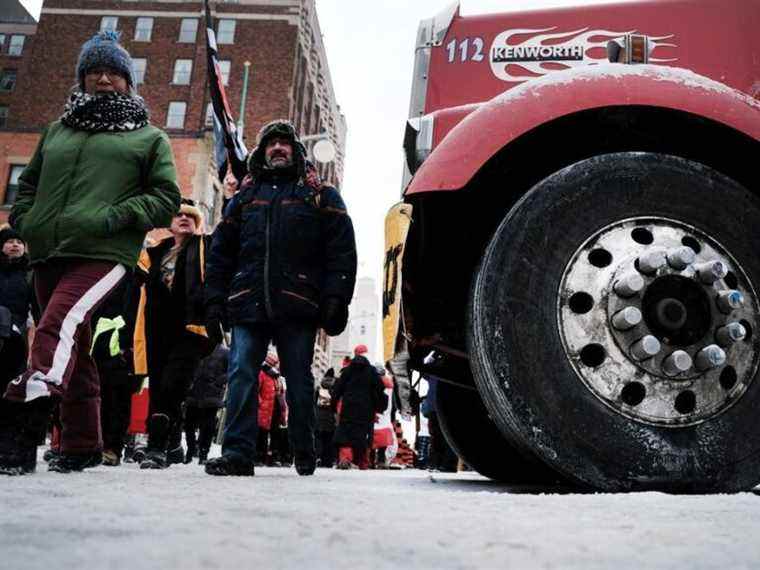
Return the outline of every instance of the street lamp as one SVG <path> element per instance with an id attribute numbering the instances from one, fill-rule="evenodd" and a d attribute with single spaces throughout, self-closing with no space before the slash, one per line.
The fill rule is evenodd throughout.
<path id="1" fill-rule="evenodd" d="M 316 141 L 311 150 L 314 159 L 321 163 L 328 163 L 333 161 L 336 157 L 337 151 L 334 145 L 329 139 L 328 133 L 324 132 L 323 133 L 311 135 L 307 135 L 300 138 L 301 142 L 304 143 Z"/>

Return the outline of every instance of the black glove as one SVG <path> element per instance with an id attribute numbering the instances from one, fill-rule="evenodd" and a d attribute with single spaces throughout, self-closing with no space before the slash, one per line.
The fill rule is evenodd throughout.
<path id="1" fill-rule="evenodd" d="M 215 345 L 217 345 L 221 343 L 223 339 L 223 331 L 226 327 L 226 311 L 224 306 L 220 304 L 214 304 L 207 306 L 206 311 L 205 325 L 207 334 L 210 341 Z"/>
<path id="2" fill-rule="evenodd" d="M 323 330 L 330 336 L 337 336 L 345 329 L 348 318 L 348 307 L 340 297 L 331 296 L 326 298 L 321 305 L 321 322 Z"/>

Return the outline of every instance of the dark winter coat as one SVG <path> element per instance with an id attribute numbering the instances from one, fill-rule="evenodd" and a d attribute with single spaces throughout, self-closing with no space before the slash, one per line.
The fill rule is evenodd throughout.
<path id="1" fill-rule="evenodd" d="M 0 253 L 0 306 L 6 307 L 11 313 L 13 325 L 23 334 L 26 329 L 26 324 L 32 301 L 33 293 L 29 278 L 28 258 L 24 255 L 20 258 L 12 260 Z"/>
<path id="2" fill-rule="evenodd" d="M 211 235 L 195 235 L 190 237 L 177 257 L 172 288 L 170 292 L 161 280 L 161 261 L 175 244 L 174 238 L 164 239 L 156 245 L 147 249 L 149 264 L 146 284 L 148 297 L 146 310 L 152 319 L 160 318 L 170 306 L 159 307 L 158 304 L 163 301 L 169 301 L 171 310 L 176 310 L 174 316 L 181 318 L 180 328 L 191 326 L 203 327 L 205 317 L 203 290 L 206 268 L 206 255 L 211 242 Z M 154 322 L 152 324 L 159 326 L 166 323 Z"/>
<path id="3" fill-rule="evenodd" d="M 125 325 L 118 330 L 119 354 L 113 356 L 110 349 L 111 332 L 105 332 L 94 338 L 91 350 L 101 376 L 117 371 L 131 374 L 133 370 L 133 362 L 132 353 L 134 328 L 139 296 L 139 290 L 131 275 L 121 281 L 115 290 L 110 293 L 94 313 L 91 320 L 93 336 L 96 332 L 100 319 L 115 319 L 121 316 Z"/>
<path id="4" fill-rule="evenodd" d="M 208 264 L 206 287 L 206 305 L 226 303 L 230 324 L 269 322 L 299 322 L 319 324 L 320 306 L 328 297 L 337 297 L 347 306 L 350 302 L 355 284 L 357 260 L 353 227 L 340 194 L 333 187 L 316 187 L 306 182 L 302 173 L 292 168 L 281 171 L 260 171 L 254 181 L 249 176 L 226 209 L 224 217 L 214 233 Z"/>
<path id="5" fill-rule="evenodd" d="M 0 324 L 3 332 L 0 336 L 0 390 L 4 390 L 7 382 L 24 370 L 27 357 L 27 345 L 26 326 L 27 318 L 33 296 L 33 290 L 29 283 L 28 274 L 28 259 L 24 256 L 16 260 L 11 260 L 0 253 L 0 306 L 5 307 L 8 312 L 4 311 L 4 315 L 0 315 L 0 320 L 11 320 Z"/>
<path id="6" fill-rule="evenodd" d="M 202 360 L 196 372 L 186 400 L 187 405 L 202 408 L 221 408 L 224 404 L 224 393 L 228 379 L 227 375 L 229 356 L 229 349 L 222 345 L 218 345 L 211 354 Z"/>
<path id="7" fill-rule="evenodd" d="M 151 125 L 129 132 L 89 132 L 72 129 L 55 120 L 44 132 L 32 157 L 19 179 L 19 190 L 10 221 L 27 243 L 32 264 L 54 258 L 81 258 L 112 261 L 132 268 L 136 264 L 146 232 L 156 227 L 167 227 L 179 208 L 180 194 L 176 182 L 176 172 L 169 140 L 165 133 Z"/>
<path id="8" fill-rule="evenodd" d="M 337 408 L 337 403 L 341 401 L 339 419 L 335 437 L 336 444 L 342 446 L 367 447 L 374 429 L 375 414 L 383 411 L 387 405 L 387 397 L 384 392 L 385 388 L 381 378 L 372 364 L 364 356 L 357 356 L 352 361 L 350 365 L 342 370 L 340 377 L 336 382 L 332 390 L 333 406 Z"/>
<path id="9" fill-rule="evenodd" d="M 211 236 L 194 235 L 189 239 L 177 257 L 172 289 L 168 289 L 161 279 L 161 261 L 175 243 L 173 238 L 167 238 L 155 246 L 147 249 L 141 257 L 138 271 L 145 283 L 143 290 L 144 300 L 141 304 L 144 308 L 144 313 L 138 320 L 138 328 L 136 336 L 136 344 L 144 343 L 147 353 L 147 366 L 148 370 L 160 367 L 165 352 L 186 332 L 197 335 L 206 340 L 205 321 L 205 312 L 203 300 L 203 284 L 206 270 L 205 263 L 206 254 Z M 202 342 L 202 357 L 210 354 L 213 348 L 210 342 Z M 143 365 L 137 355 L 136 368 L 142 371 Z"/>
<path id="10" fill-rule="evenodd" d="M 335 376 L 325 375 L 315 395 L 316 404 L 317 426 L 317 431 L 326 432 L 330 432 L 334 431 L 336 427 L 335 414 L 332 404 L 332 396 L 331 391 L 336 381 Z M 325 399 L 330 399 L 326 403 Z"/>

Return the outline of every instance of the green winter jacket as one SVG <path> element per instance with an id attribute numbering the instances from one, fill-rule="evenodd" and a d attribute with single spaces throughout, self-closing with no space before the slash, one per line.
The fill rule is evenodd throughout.
<path id="1" fill-rule="evenodd" d="M 135 266 L 147 231 L 159 227 L 168 227 L 179 208 L 180 194 L 176 181 L 176 171 L 168 138 L 159 128 L 149 125 L 131 132 L 95 133 L 72 129 L 56 121 L 49 125 L 43 133 L 31 161 L 20 176 L 18 196 L 9 221 L 26 240 L 32 264 L 55 258 L 71 257 L 113 261 L 129 267 Z"/>

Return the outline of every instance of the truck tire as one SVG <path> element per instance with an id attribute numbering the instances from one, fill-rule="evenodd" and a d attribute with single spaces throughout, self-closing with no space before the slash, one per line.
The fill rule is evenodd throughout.
<path id="1" fill-rule="evenodd" d="M 477 391 L 447 383 L 439 382 L 436 393 L 436 409 L 441 429 L 450 446 L 461 459 L 480 474 L 499 482 L 510 484 L 553 484 L 561 482 L 559 474 L 534 457 L 524 457 L 505 438 L 491 419 Z"/>
<path id="2" fill-rule="evenodd" d="M 676 157 L 647 153 L 615 153 L 587 159 L 555 173 L 536 185 L 511 209 L 494 234 L 474 280 L 468 315 L 468 350 L 476 383 L 494 422 L 516 448 L 537 454 L 550 467 L 574 480 L 606 491 L 657 490 L 672 492 L 735 492 L 752 488 L 760 478 L 760 383 L 758 379 L 760 256 L 760 202 L 757 196 L 727 177 L 700 164 Z"/>

